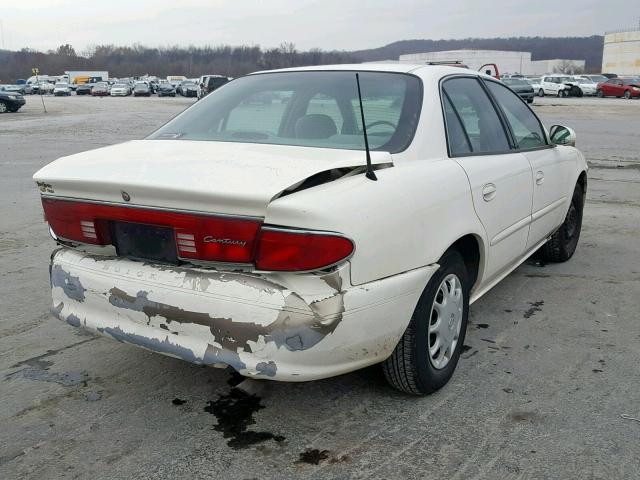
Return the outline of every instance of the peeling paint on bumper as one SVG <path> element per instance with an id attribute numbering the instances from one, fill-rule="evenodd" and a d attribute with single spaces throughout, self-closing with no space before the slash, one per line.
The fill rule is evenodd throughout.
<path id="1" fill-rule="evenodd" d="M 262 274 L 236 273 L 147 264 L 119 258 L 101 258 L 64 248 L 54 253 L 51 266 L 53 307 L 51 312 L 66 322 L 129 344 L 198 364 L 232 367 L 244 376 L 289 381 L 306 381 L 338 375 L 379 362 L 389 356 L 406 327 L 421 292 L 438 265 L 428 266 L 364 285 L 351 286 L 349 263 L 329 274 Z"/>

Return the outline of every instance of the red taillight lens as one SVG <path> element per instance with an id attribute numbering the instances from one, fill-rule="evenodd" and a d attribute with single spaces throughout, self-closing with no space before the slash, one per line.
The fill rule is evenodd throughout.
<path id="1" fill-rule="evenodd" d="M 354 249 L 352 241 L 344 237 L 336 235 L 310 232 L 298 232 L 293 230 L 262 229 L 257 249 L 255 263 L 258 270 L 275 271 L 303 271 L 319 269 L 333 265 L 345 259 L 351 255 Z"/>
<path id="2" fill-rule="evenodd" d="M 349 257 L 354 251 L 354 243 L 345 237 L 333 234 L 272 228 L 268 227 L 261 229 L 262 223 L 257 220 L 233 217 L 206 215 L 113 205 L 42 198 L 46 219 L 56 236 L 64 240 L 101 245 L 112 244 L 110 221 L 117 221 L 168 227 L 173 228 L 178 256 L 184 259 L 244 264 L 255 263 L 256 269 L 268 271 L 306 271 L 324 268 L 335 264 Z"/>
<path id="3" fill-rule="evenodd" d="M 108 221 L 120 221 L 170 227 L 174 230 L 178 255 L 183 258 L 234 263 L 252 263 L 256 236 L 261 225 L 259 221 L 239 218 L 203 215 L 110 205 L 48 199 L 44 198 L 42 201 L 47 221 L 54 232 L 59 238 L 80 242 L 101 245 L 107 245 L 112 242 L 109 233 Z"/>

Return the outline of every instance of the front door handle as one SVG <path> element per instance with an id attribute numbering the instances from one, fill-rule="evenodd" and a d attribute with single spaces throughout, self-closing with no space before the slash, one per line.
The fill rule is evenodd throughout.
<path id="1" fill-rule="evenodd" d="M 536 174 L 535 181 L 537 185 L 542 185 L 544 182 L 544 172 L 542 171 L 538 171 Z"/>
<path id="2" fill-rule="evenodd" d="M 484 185 L 482 191 L 483 199 L 487 202 L 488 202 L 494 199 L 496 195 L 496 187 L 493 183 L 489 183 Z"/>

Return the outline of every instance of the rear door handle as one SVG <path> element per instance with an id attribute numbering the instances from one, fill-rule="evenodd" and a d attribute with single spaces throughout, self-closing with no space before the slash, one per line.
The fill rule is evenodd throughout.
<path id="1" fill-rule="evenodd" d="M 497 190 L 495 185 L 491 183 L 489 183 L 484 185 L 482 191 L 483 199 L 487 202 L 488 202 L 494 199 L 496 195 L 496 190 Z"/>
<path id="2" fill-rule="evenodd" d="M 540 171 L 539 170 L 536 174 L 535 181 L 537 185 L 542 185 L 544 182 L 544 172 Z"/>

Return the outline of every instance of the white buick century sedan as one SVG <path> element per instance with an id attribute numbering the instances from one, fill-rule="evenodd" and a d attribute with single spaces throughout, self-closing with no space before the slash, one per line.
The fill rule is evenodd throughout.
<path id="1" fill-rule="evenodd" d="M 256 73 L 232 81 L 192 106 L 147 138 L 61 158 L 34 174 L 51 234 L 60 247 L 52 254 L 50 270 L 54 314 L 71 325 L 190 362 L 233 369 L 249 378 L 302 381 L 331 377 L 380 362 L 390 385 L 410 394 L 427 394 L 444 386 L 454 373 L 464 341 L 470 306 L 537 250 L 546 261 L 561 262 L 572 257 L 579 239 L 588 169 L 570 128 L 555 125 L 547 131 L 533 111 L 509 87 L 481 73 L 454 67 L 415 65 L 364 64 L 304 68 Z"/>

